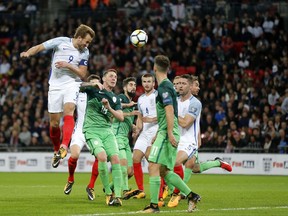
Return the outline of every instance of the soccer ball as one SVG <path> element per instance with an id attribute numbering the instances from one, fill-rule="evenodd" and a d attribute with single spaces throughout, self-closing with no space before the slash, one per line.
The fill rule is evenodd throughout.
<path id="1" fill-rule="evenodd" d="M 133 31 L 131 35 L 130 36 L 130 40 L 133 46 L 138 47 L 142 47 L 146 44 L 148 40 L 148 36 L 145 31 L 137 29 L 138 30 Z"/>

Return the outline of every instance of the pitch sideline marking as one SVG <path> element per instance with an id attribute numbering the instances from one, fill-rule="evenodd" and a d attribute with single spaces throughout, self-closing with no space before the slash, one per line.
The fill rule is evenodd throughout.
<path id="1" fill-rule="evenodd" d="M 274 207 L 257 207 L 239 208 L 230 208 L 216 209 L 214 208 L 210 209 L 205 210 L 207 211 L 238 211 L 255 210 L 273 209 L 288 209 L 288 206 L 278 206 Z M 97 216 L 114 215 L 123 215 L 138 214 L 142 214 L 142 212 L 138 211 L 135 211 L 131 212 L 109 213 L 91 214 L 83 214 L 71 215 L 74 216 Z M 160 211 L 160 213 L 168 213 L 187 212 L 187 210 L 173 210 L 169 211 Z M 195 211 L 204 211 L 199 209 Z"/>

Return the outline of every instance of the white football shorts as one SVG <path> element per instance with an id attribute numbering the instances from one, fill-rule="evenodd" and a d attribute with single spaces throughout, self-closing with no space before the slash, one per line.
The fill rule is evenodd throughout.
<path id="1" fill-rule="evenodd" d="M 58 113 L 63 112 L 63 108 L 64 104 L 68 103 L 72 103 L 76 104 L 77 103 L 77 99 L 79 92 L 79 83 L 76 83 L 71 85 L 71 84 L 63 86 L 63 88 L 61 89 L 49 89 L 48 94 L 48 112 L 51 113 Z"/>
<path id="2" fill-rule="evenodd" d="M 77 130 L 72 134 L 70 145 L 70 147 L 74 145 L 80 146 L 79 147 L 81 150 L 86 144 L 86 142 L 85 137 L 83 133 Z"/>
<path id="3" fill-rule="evenodd" d="M 150 148 L 152 140 L 155 136 L 157 132 L 157 130 L 147 130 L 149 131 L 141 132 L 134 146 L 134 149 L 138 149 L 139 150 L 145 154 L 146 151 L 149 146 Z"/>
<path id="4" fill-rule="evenodd" d="M 197 153 L 198 149 L 198 148 L 197 144 L 193 143 L 185 143 L 181 142 L 183 143 L 179 143 L 177 148 L 177 152 L 182 151 L 183 151 L 187 154 L 188 158 L 188 159 L 192 158 L 193 155 Z"/>

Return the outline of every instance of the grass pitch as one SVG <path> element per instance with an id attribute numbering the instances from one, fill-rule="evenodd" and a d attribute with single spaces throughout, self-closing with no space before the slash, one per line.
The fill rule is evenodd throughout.
<path id="1" fill-rule="evenodd" d="M 30 216 L 34 215 L 41 216 L 49 215 L 72 216 L 123 215 L 139 215 L 138 211 L 144 208 L 149 202 L 149 193 L 148 176 L 145 174 L 145 186 L 147 194 L 146 199 L 138 200 L 134 199 L 124 200 L 122 207 L 109 207 L 105 205 L 105 196 L 103 192 L 100 179 L 98 178 L 95 189 L 96 197 L 95 201 L 89 201 L 86 194 L 85 189 L 89 181 L 90 174 L 86 173 L 76 173 L 74 186 L 70 195 L 65 195 L 63 191 L 64 186 L 67 180 L 68 173 L 0 173 L 0 216 L 13 215 Z M 192 176 L 189 186 L 196 192 L 200 194 L 202 199 L 193 215 L 198 216 L 258 216 L 284 216 L 288 216 L 288 178 L 284 176 L 256 176 L 234 175 L 217 175 L 200 174 Z M 187 200 L 182 200 L 177 208 L 171 208 L 165 207 L 161 208 L 161 215 L 188 215 L 192 213 L 187 213 Z M 129 181 L 130 187 L 136 188 L 135 180 L 132 177 Z M 170 198 L 166 198 L 166 205 Z"/>

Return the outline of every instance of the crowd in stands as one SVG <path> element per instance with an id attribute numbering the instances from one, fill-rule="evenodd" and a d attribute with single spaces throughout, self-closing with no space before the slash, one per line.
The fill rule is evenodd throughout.
<path id="1" fill-rule="evenodd" d="M 26 60 L 19 60 L 19 53 L 32 46 L 58 36 L 73 36 L 75 27 L 81 22 L 95 29 L 96 37 L 90 48 L 89 72 L 100 75 L 108 68 L 117 68 L 119 72 L 116 93 L 120 93 L 122 80 L 129 76 L 137 77 L 137 97 L 143 93 L 140 80 L 141 75 L 145 73 L 153 73 L 152 69 L 154 56 L 161 53 L 169 56 L 171 63 L 170 79 L 182 74 L 189 73 L 199 76 L 201 90 L 199 96 L 203 106 L 201 118 L 202 149 L 224 152 L 251 152 L 288 153 L 288 36 L 283 19 L 274 7 L 266 7 L 262 12 L 256 10 L 248 11 L 246 7 L 241 8 L 241 1 L 235 1 L 239 7 L 238 14 L 232 20 L 228 20 L 227 16 L 220 7 L 206 13 L 198 13 L 205 2 L 216 2 L 210 1 L 129 0 L 121 2 L 120 6 L 114 1 L 98 1 L 109 11 L 109 2 L 114 2 L 113 7 L 129 8 L 126 14 L 118 13 L 113 17 L 109 16 L 102 20 L 92 17 L 74 17 L 68 14 L 64 20 L 55 20 L 52 24 L 48 22 L 40 23 L 32 28 L 26 25 L 19 25 L 16 20 L 9 16 L 0 23 L 0 138 L 0 145 L 7 143 L 10 150 L 15 151 L 36 146 L 52 146 L 49 139 L 47 103 L 48 81 L 51 52 L 43 52 Z M 136 28 L 144 29 L 148 33 L 149 43 L 142 48 L 135 48 L 129 42 L 129 34 Z M 2 8 L 25 13 L 27 7 L 8 7 L 11 1 L 0 3 L 0 16 Z M 83 7 L 77 3 L 86 1 L 71 1 L 69 11 Z M 183 12 L 176 13 L 175 7 Z M 144 5 L 146 10 L 138 10 Z"/>

